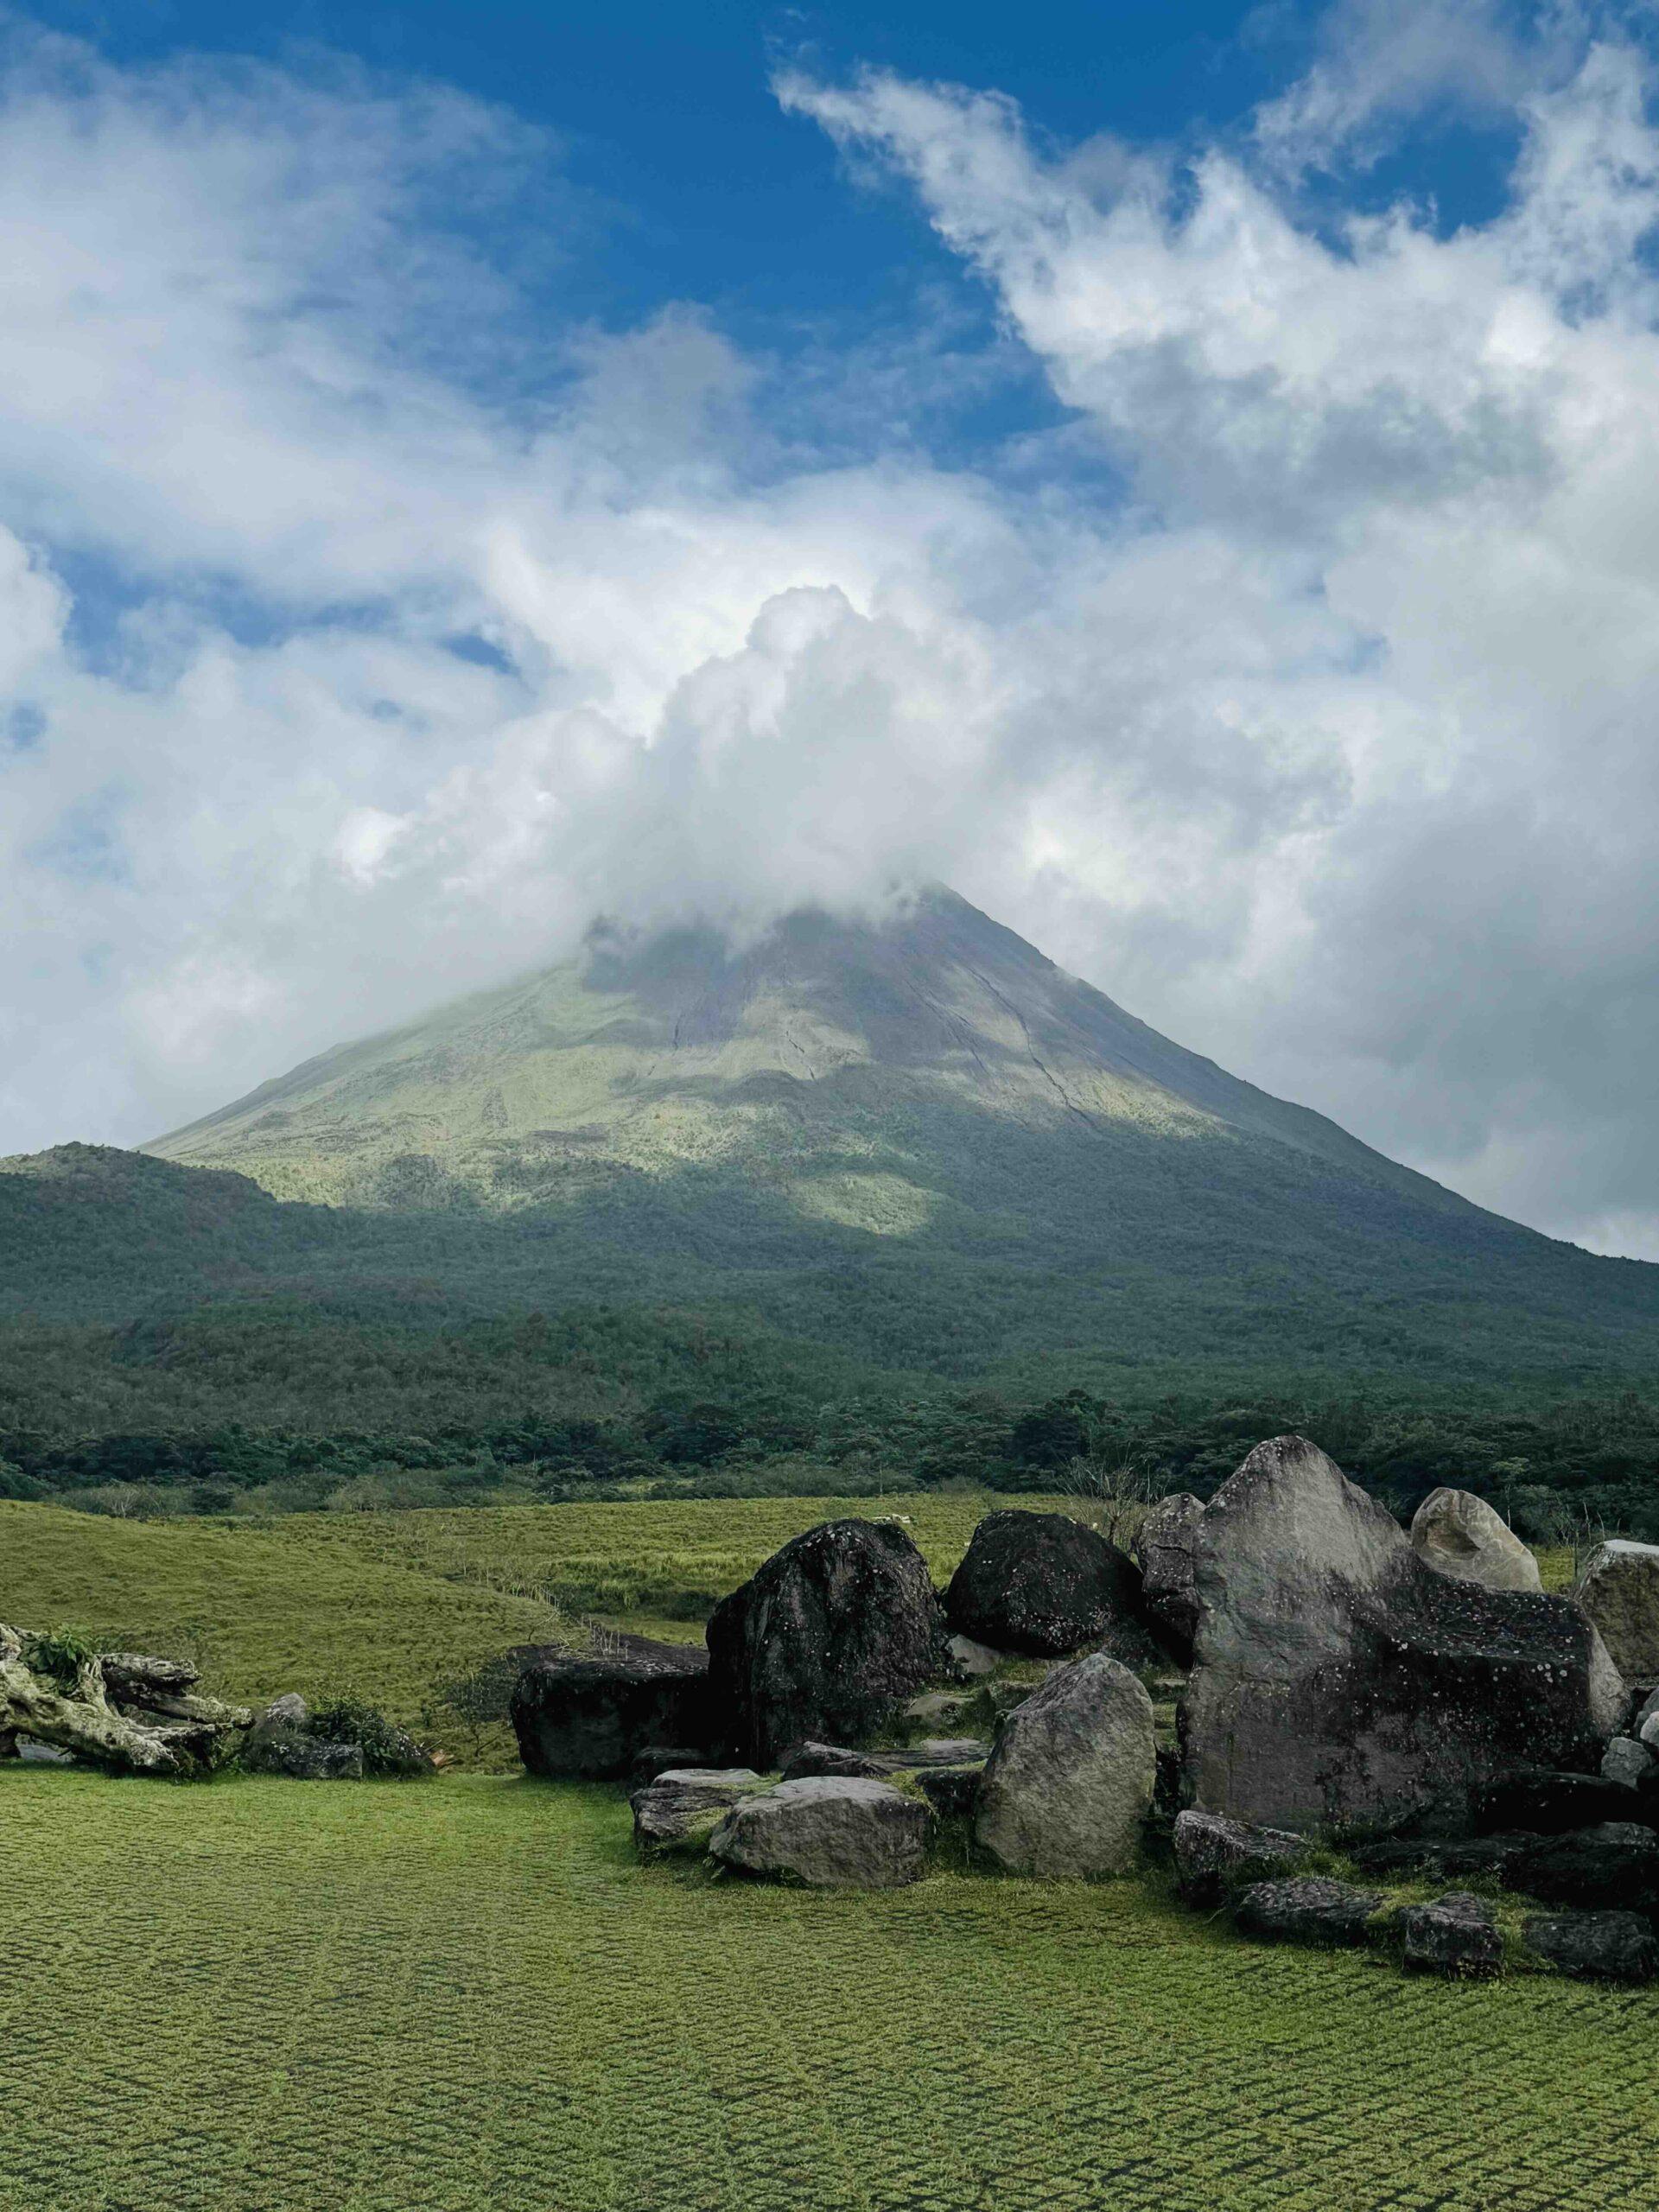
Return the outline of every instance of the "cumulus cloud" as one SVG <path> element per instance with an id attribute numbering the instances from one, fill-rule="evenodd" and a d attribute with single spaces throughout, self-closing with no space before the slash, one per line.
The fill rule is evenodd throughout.
<path id="1" fill-rule="evenodd" d="M 1493 12 L 1377 14 L 1345 10 L 1301 83 L 1185 169 L 1129 146 L 1046 149 L 995 90 L 785 76 L 782 101 L 919 198 L 941 241 L 993 290 L 1010 348 L 1039 365 L 1071 420 L 1007 453 L 929 460 L 892 350 L 876 365 L 887 423 L 857 448 L 842 391 L 740 353 L 693 302 L 628 332 L 532 327 L 518 280 L 445 213 L 485 193 L 536 194 L 543 300 L 594 218 L 549 175 L 556 151 L 507 115 L 441 90 L 198 63 L 117 71 L 81 47 L 13 31 L 0 96 L 0 926 L 15 953 L 0 1011 L 0 1147 L 155 1134 L 325 1045 L 562 952 L 600 908 L 644 921 L 703 910 L 749 924 L 805 896 L 856 905 L 904 875 L 938 874 L 1171 1033 L 1487 1200 L 1562 1233 L 1659 1253 L 1659 1181 L 1646 1155 L 1659 904 L 1645 834 L 1658 793 L 1654 229 L 1659 170 L 1642 53 L 1567 22 L 1522 40 Z M 1445 92 L 1464 35 L 1481 39 L 1480 99 L 1512 117 L 1520 149 L 1503 212 L 1459 230 L 1410 207 L 1313 222 L 1299 177 L 1374 155 L 1380 133 Z"/>

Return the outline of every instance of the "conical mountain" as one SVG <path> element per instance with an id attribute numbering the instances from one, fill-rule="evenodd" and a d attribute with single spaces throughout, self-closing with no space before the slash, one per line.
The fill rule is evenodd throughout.
<path id="1" fill-rule="evenodd" d="M 281 1198 L 398 1208 L 465 1199 L 495 1208 L 563 1205 L 611 1174 L 671 1178 L 688 1167 L 742 1170 L 809 1217 L 896 1233 L 919 1228 L 945 1203 L 987 1198 L 982 1178 L 1037 1147 L 1074 1152 L 1103 1181 L 1151 1141 L 1189 1153 L 1196 1173 L 1211 1147 L 1260 1146 L 1394 1190 L 1436 1213 L 1476 1211 L 1352 1139 L 1330 1121 L 1263 1093 L 1160 1035 L 942 887 L 875 922 L 801 912 L 739 947 L 712 931 L 680 931 L 637 941 L 595 931 L 579 959 L 450 1006 L 397 1031 L 331 1051 L 144 1150 L 183 1163 L 237 1168 Z"/>

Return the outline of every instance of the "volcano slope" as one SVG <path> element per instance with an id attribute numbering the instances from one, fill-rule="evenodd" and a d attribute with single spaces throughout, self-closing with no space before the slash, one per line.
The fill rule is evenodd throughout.
<path id="1" fill-rule="evenodd" d="M 825 1363 L 826 1388 L 852 1388 L 870 1373 L 1052 1379 L 1149 1390 L 1179 1377 L 1395 1379 L 1420 1390 L 1617 1388 L 1659 1373 L 1659 1268 L 1595 1257 L 1502 1220 L 1374 1152 L 1319 1115 L 1269 1096 L 1153 1031 L 942 887 L 869 921 L 803 912 L 744 945 L 699 931 L 637 939 L 595 931 L 578 959 L 313 1060 L 134 1156 L 71 1147 L 8 1164 L 0 1181 L 0 1310 L 89 1322 L 257 1293 L 270 1314 L 283 1306 L 434 1318 L 563 1312 L 583 1301 L 685 1310 Z"/>

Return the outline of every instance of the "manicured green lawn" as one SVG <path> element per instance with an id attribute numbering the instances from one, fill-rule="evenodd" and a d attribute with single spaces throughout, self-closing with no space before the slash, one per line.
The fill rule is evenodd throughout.
<path id="1" fill-rule="evenodd" d="M 7 2212 L 1606 2212 L 1659 2203 L 1655 2074 L 1659 1998 L 1529 1978 L 1478 1988 L 1414 1981 L 1366 1960 L 1256 1948 L 1128 1885 L 1075 1888 L 939 1875 L 903 1893 L 842 1897 L 759 1887 L 633 1864 L 626 1808 L 613 1793 L 481 1777 L 334 1787 L 246 1780 L 187 1788 L 16 1767 L 0 1772 L 0 1853 L 10 1899 L 0 1977 L 0 2205 Z"/>

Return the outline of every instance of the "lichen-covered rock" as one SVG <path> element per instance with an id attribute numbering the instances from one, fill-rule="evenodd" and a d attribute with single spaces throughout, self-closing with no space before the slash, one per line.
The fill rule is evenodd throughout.
<path id="1" fill-rule="evenodd" d="M 627 1637 L 607 1656 L 580 1656 L 556 1649 L 524 1668 L 512 1690 L 508 1708 L 523 1762 L 529 1772 L 543 1777 L 618 1779 L 627 1775 L 636 1757 L 652 1743 L 712 1744 L 719 1735 L 710 1700 L 708 1657 L 698 1649 Z"/>
<path id="2" fill-rule="evenodd" d="M 1650 1827 L 1630 1822 L 1605 1822 L 1574 1833 L 1535 1840 L 1508 1859 L 1499 1876 L 1505 1887 L 1548 1903 L 1651 1914 L 1659 1910 L 1659 1838 Z"/>
<path id="3" fill-rule="evenodd" d="M 821 1525 L 785 1545 L 715 1610 L 707 1629 L 712 1692 L 728 1719 L 731 1740 L 742 1758 L 768 1769 L 788 1747 L 810 1740 L 860 1745 L 887 1727 L 905 1702 L 923 1688 L 942 1666 L 942 1623 L 925 1564 L 911 1539 L 894 1524 L 846 1520 Z"/>
<path id="4" fill-rule="evenodd" d="M 654 1854 L 705 1840 L 720 1818 L 738 1799 L 765 1786 L 761 1777 L 750 1769 L 684 1768 L 667 1770 L 632 1795 L 630 1802 L 633 1816 L 633 1840 L 643 1854 Z"/>
<path id="5" fill-rule="evenodd" d="M 1195 1669 L 1185 1708 L 1185 1770 L 1187 1799 L 1197 1808 L 1289 1828 L 1408 1826 L 1450 1834 L 1465 1827 L 1478 1796 L 1521 1764 L 1592 1770 L 1626 1704 L 1623 1683 L 1592 1627 L 1572 1603 L 1540 1593 L 1490 1591 L 1425 1567 L 1392 1517 L 1304 1438 L 1281 1436 L 1255 1448 L 1204 1511 L 1197 1544 Z"/>
<path id="6" fill-rule="evenodd" d="M 1442 1486 L 1423 1500 L 1412 1521 L 1409 1542 L 1427 1565 L 1452 1578 L 1469 1580 L 1497 1591 L 1538 1591 L 1541 1586 L 1536 1558 L 1489 1503 L 1468 1492 Z"/>
<path id="7" fill-rule="evenodd" d="M 1492 1979 L 1501 1973 L 1503 1940 L 1489 1906 L 1471 1892 L 1451 1893 L 1433 1902 L 1404 1907 L 1397 1916 L 1406 1970 L 1465 1979 Z"/>
<path id="8" fill-rule="evenodd" d="M 725 1816 L 709 1839 L 709 1855 L 724 1864 L 755 1872 L 785 1876 L 814 1887 L 874 1889 L 903 1886 L 918 1878 L 925 1871 L 926 1840 L 931 1815 L 926 1803 L 874 1779 L 823 1777 L 785 1782 L 770 1792 L 741 1798 Z"/>
<path id="9" fill-rule="evenodd" d="M 1215 1902 L 1229 1889 L 1243 1887 L 1288 1872 L 1306 1858 L 1310 1846 L 1306 1838 L 1290 1831 L 1255 1827 L 1218 1815 L 1186 1809 L 1177 1815 L 1173 1826 L 1173 1847 L 1181 1893 L 1190 1903 Z"/>
<path id="10" fill-rule="evenodd" d="M 1572 1596 L 1598 1629 L 1617 1667 L 1632 1681 L 1649 1681 L 1659 1675 L 1659 1546 L 1611 1539 L 1598 1547 L 1585 1564 Z"/>
<path id="11" fill-rule="evenodd" d="M 1646 1918 L 1628 1910 L 1531 1916 L 1522 1924 L 1522 1939 L 1529 1951 L 1573 1979 L 1648 1983 L 1659 1973 L 1659 1942 Z"/>
<path id="12" fill-rule="evenodd" d="M 1004 1722 L 985 1766 L 976 1796 L 976 1840 L 1009 1872 L 1052 1878 L 1081 1878 L 1122 1872 L 1135 1862 L 1153 1792 L 1155 1769 L 1154 1715 L 1146 1689 L 1125 1667 L 1102 1652 L 1058 1669 Z"/>
<path id="13" fill-rule="evenodd" d="M 1382 1895 L 1324 1877 L 1301 1876 L 1259 1883 L 1246 1890 L 1237 1905 L 1236 1920 L 1241 1930 L 1259 1939 L 1292 1942 L 1324 1948 L 1360 1948 L 1370 1940 L 1370 1923 L 1384 1902 Z"/>
<path id="14" fill-rule="evenodd" d="M 1135 1535 L 1134 1551 L 1142 1573 L 1142 1597 L 1148 1613 L 1171 1646 L 1184 1660 L 1191 1656 L 1198 1615 L 1195 1582 L 1198 1531 L 1205 1508 L 1199 1498 L 1187 1492 L 1167 1497 L 1150 1509 Z"/>
<path id="15" fill-rule="evenodd" d="M 946 1615 L 953 1630 L 997 1649 L 1034 1656 L 1058 1656 L 1098 1644 L 1134 1665 L 1149 1662 L 1162 1656 L 1149 1625 L 1141 1595 L 1141 1577 L 1133 1562 L 1095 1530 L 1067 1516 L 1007 1510 L 982 1519 L 945 1593 Z"/>

